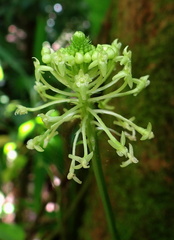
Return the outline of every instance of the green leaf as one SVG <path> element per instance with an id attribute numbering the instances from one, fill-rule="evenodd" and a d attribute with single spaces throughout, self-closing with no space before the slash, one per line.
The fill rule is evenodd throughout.
<path id="1" fill-rule="evenodd" d="M 24 231 L 19 225 L 11 224 L 0 223 L 0 240 L 24 240 L 25 238 L 25 233 Z"/>
<path id="2" fill-rule="evenodd" d="M 23 155 L 19 155 L 15 160 L 10 167 L 5 168 L 4 170 L 1 174 L 3 181 L 6 182 L 10 181 L 18 176 L 23 169 L 26 164 L 27 160 L 27 158 Z"/>
<path id="3" fill-rule="evenodd" d="M 89 17 L 88 15 L 91 25 L 90 29 L 91 31 L 91 35 L 94 37 L 96 37 L 100 31 L 102 22 L 106 14 L 111 2 L 111 0 L 103 0 L 101 4 L 101 1 L 99 0 L 87 0 L 87 2 L 89 6 L 90 11 L 89 12 Z"/>
<path id="4" fill-rule="evenodd" d="M 19 62 L 20 61 L 17 61 L 13 54 L 9 51 L 1 46 L 0 47 L 0 58 L 4 59 L 11 67 L 12 68 L 21 76 L 24 77 L 28 76 L 27 75 L 25 71 Z"/>
<path id="5" fill-rule="evenodd" d="M 41 157 L 43 156 L 37 155 L 37 159 L 35 159 L 34 172 L 34 204 L 34 208 L 36 212 L 40 212 L 39 211 L 42 206 L 41 201 L 41 194 L 43 186 L 43 185 L 45 182 L 45 181 L 47 174 L 45 167 L 46 163 L 45 165 L 43 158 Z"/>

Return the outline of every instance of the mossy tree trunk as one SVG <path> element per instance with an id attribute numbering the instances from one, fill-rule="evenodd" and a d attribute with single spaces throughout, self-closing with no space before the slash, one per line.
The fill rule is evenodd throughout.
<path id="1" fill-rule="evenodd" d="M 173 61 L 174 50 L 173 46 L 174 38 L 174 14 L 174 4 L 172 0 L 161 1 L 151 0 L 141 0 L 137 2 L 132 0 L 113 0 L 103 25 L 99 38 L 104 42 L 111 42 L 117 37 L 125 46 L 128 45 L 133 54 L 133 76 L 138 77 L 144 75 L 150 75 L 151 85 L 135 98 L 128 98 L 122 100 L 127 103 L 129 114 L 131 110 L 134 115 L 141 121 L 148 119 L 152 121 L 156 137 L 153 143 L 157 147 L 157 151 L 163 159 L 172 159 L 174 152 L 172 145 L 174 138 L 173 133 L 171 130 L 174 125 L 173 121 L 172 121 L 174 113 L 173 92 L 174 90 L 173 79 L 174 59 Z M 166 134 L 168 137 L 168 141 L 166 141 Z"/>
<path id="2" fill-rule="evenodd" d="M 174 195 L 170 190 L 174 185 L 173 159 L 174 153 L 173 143 L 174 141 L 174 123 L 173 119 L 174 113 L 174 99 L 173 95 L 174 89 L 173 79 L 174 59 L 174 49 L 173 45 L 174 39 L 174 4 L 172 0 L 151 0 L 142 0 L 138 1 L 130 0 L 112 0 L 111 5 L 101 27 L 101 31 L 96 42 L 105 43 L 110 43 L 117 37 L 123 44 L 124 48 L 127 44 L 134 55 L 132 56 L 133 62 L 132 69 L 134 77 L 139 77 L 143 75 L 150 75 L 151 85 L 136 97 L 125 97 L 112 101 L 116 111 L 127 117 L 136 116 L 136 122 L 145 127 L 147 121 L 152 122 L 155 139 L 145 142 L 139 141 L 134 144 L 140 161 L 137 165 L 130 166 L 123 170 L 119 166 L 121 161 L 114 151 L 109 148 L 104 136 L 99 138 L 102 161 L 105 176 L 113 208 L 117 215 L 117 224 L 122 240 L 143 240 L 147 239 L 152 240 L 158 239 L 163 240 L 174 238 L 174 234 L 170 226 L 174 224 L 173 216 L 174 208 L 172 203 Z M 90 229 L 90 235 L 96 239 L 108 240 L 107 231 L 103 226 L 103 215 L 94 200 L 93 204 L 89 207 L 87 217 L 95 215 L 97 222 L 97 227 L 85 219 L 84 230 Z M 94 185 L 91 190 L 94 197 L 93 199 L 97 199 Z"/>

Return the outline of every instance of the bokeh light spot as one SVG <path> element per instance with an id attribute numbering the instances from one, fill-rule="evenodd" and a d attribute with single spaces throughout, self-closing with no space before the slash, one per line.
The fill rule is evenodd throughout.
<path id="1" fill-rule="evenodd" d="M 46 211 L 52 213 L 50 212 L 55 212 L 59 210 L 59 205 L 53 202 L 49 202 L 48 204 L 47 202 L 45 209 Z"/>
<path id="2" fill-rule="evenodd" d="M 14 212 L 14 208 L 15 209 L 13 204 L 9 202 L 5 203 L 4 203 L 3 207 L 3 211 L 7 214 L 10 214 Z"/>
<path id="3" fill-rule="evenodd" d="M 5 144 L 4 147 L 4 153 L 7 154 L 11 151 L 16 149 L 16 143 L 12 142 L 9 142 Z"/>
<path id="4" fill-rule="evenodd" d="M 18 155 L 16 151 L 14 150 L 12 150 L 8 152 L 7 155 L 7 159 L 8 163 L 10 163 L 14 162 L 14 161 L 17 157 Z"/>
<path id="5" fill-rule="evenodd" d="M 18 132 L 19 135 L 18 135 L 20 139 L 24 139 L 34 128 L 35 124 L 33 120 L 30 120 L 20 125 Z"/>
<path id="6" fill-rule="evenodd" d="M 48 27 L 52 27 L 56 24 L 55 23 L 54 19 L 50 18 L 47 20 L 47 23 Z"/>
<path id="7" fill-rule="evenodd" d="M 59 178 L 55 176 L 54 175 L 53 182 L 54 186 L 60 186 L 61 182 L 60 178 Z"/>
<path id="8" fill-rule="evenodd" d="M 54 6 L 54 11 L 58 13 L 60 13 L 63 9 L 62 5 L 60 3 L 56 3 Z"/>
<path id="9" fill-rule="evenodd" d="M 9 97 L 7 95 L 4 95 L 0 96 L 0 103 L 5 104 L 7 104 L 9 101 Z"/>

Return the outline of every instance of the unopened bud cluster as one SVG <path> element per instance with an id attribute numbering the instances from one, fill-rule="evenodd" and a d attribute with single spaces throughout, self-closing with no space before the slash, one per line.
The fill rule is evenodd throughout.
<path id="1" fill-rule="evenodd" d="M 42 113 L 38 115 L 42 120 L 47 130 L 42 134 L 28 141 L 27 147 L 42 152 L 49 142 L 58 132 L 57 130 L 62 123 L 70 121 L 77 118 L 80 119 L 79 127 L 75 135 L 72 148 L 72 154 L 68 154 L 71 160 L 70 169 L 67 177 L 81 183 L 74 171 L 81 168 L 89 168 L 89 164 L 93 156 L 94 147 L 92 151 L 89 147 L 89 141 L 87 131 L 89 131 L 89 126 L 95 127 L 96 131 L 103 131 L 108 137 L 108 142 L 116 151 L 119 156 L 128 159 L 120 165 L 123 167 L 131 163 L 137 163 L 138 161 L 134 155 L 133 148 L 130 141 L 136 141 L 136 131 L 141 135 L 141 140 L 152 139 L 153 135 L 151 124 L 149 123 L 146 129 L 138 126 L 133 122 L 134 118 L 128 119 L 111 110 L 111 106 L 108 106 L 108 102 L 115 97 L 120 97 L 132 94 L 135 96 L 142 90 L 149 85 L 148 76 L 144 76 L 139 79 L 132 77 L 131 64 L 131 51 L 126 47 L 121 52 L 121 44 L 116 39 L 111 45 L 105 44 L 95 46 L 91 44 L 90 40 L 81 32 L 75 32 L 68 47 L 54 51 L 49 47 L 44 46 L 41 51 L 43 64 L 42 66 L 36 58 L 34 62 L 36 82 L 34 87 L 41 97 L 47 103 L 35 108 L 29 108 L 19 105 L 16 114 L 25 114 L 29 111 L 38 111 L 58 104 L 69 103 L 69 109 L 66 109 L 63 114 L 59 116 L 55 116 L 54 109 L 49 109 L 47 113 Z M 114 118 L 113 123 L 117 126 L 122 127 L 122 131 L 118 132 L 116 127 L 113 129 L 108 128 L 100 116 L 108 115 Z M 49 77 L 46 81 L 44 73 L 49 72 L 55 79 L 54 87 L 49 81 Z M 77 146 L 81 145 L 83 149 L 83 156 L 77 156 Z M 64 90 L 58 89 L 56 81 L 64 85 Z M 119 71 L 116 70 L 119 66 Z M 107 88 L 107 93 L 104 92 Z"/>

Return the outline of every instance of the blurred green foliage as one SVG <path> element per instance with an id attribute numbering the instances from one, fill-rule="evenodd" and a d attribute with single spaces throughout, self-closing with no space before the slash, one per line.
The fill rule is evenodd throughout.
<path id="1" fill-rule="evenodd" d="M 0 150 L 1 154 L 0 163 L 0 216 L 1 220 L 0 229 L 0 240 L 27 240 L 38 239 L 51 240 L 58 239 L 109 240 L 104 213 L 92 173 L 82 172 L 83 185 L 80 187 L 75 183 L 67 181 L 66 175 L 69 164 L 67 156 L 74 131 L 74 125 L 63 126 L 60 130 L 60 136 L 56 136 L 44 153 L 39 153 L 27 150 L 25 146 L 27 140 L 40 133 L 43 127 L 36 116 L 30 114 L 18 117 L 14 116 L 15 107 L 18 103 L 29 106 L 34 106 L 41 101 L 36 95 L 33 89 L 34 81 L 34 70 L 32 60 L 33 55 L 40 58 L 40 50 L 44 41 L 52 43 L 75 30 L 81 30 L 95 38 L 99 34 L 110 41 L 117 37 L 127 45 L 129 44 L 133 54 L 133 72 L 135 76 L 150 74 L 151 84 L 147 89 L 135 98 L 125 98 L 113 103 L 117 110 L 130 116 L 135 115 L 137 120 L 141 125 L 146 124 L 147 120 L 152 122 L 155 135 L 153 142 L 145 143 L 138 143 L 137 150 L 141 162 L 137 165 L 121 170 L 119 166 L 119 159 L 115 159 L 115 154 L 107 144 L 104 136 L 100 136 L 100 146 L 104 171 L 118 227 L 122 240 L 157 240 L 168 240 L 174 238 L 174 232 L 172 227 L 174 223 L 173 190 L 173 159 L 174 151 L 173 144 L 174 136 L 173 131 L 174 125 L 173 118 L 174 114 L 173 81 L 174 58 L 173 1 L 141 1 L 144 7 L 140 9 L 136 17 L 137 4 L 129 5 L 127 1 L 98 1 L 62 0 L 58 2 L 62 7 L 62 11 L 54 12 L 54 6 L 58 1 L 50 0 L 15 0 L 7 1 L 1 0 L 0 6 L 0 62 L 4 75 L 0 82 Z M 107 21 L 109 16 L 113 20 L 109 23 L 110 28 L 107 33 L 102 24 Z M 150 14 L 151 18 L 147 22 L 149 7 L 149 3 L 153 4 Z M 64 39 L 61 43 L 66 44 L 68 39 Z M 146 15 L 141 14 L 144 8 Z M 107 12 L 112 13 L 107 17 Z"/>
<path id="2" fill-rule="evenodd" d="M 90 36 L 93 37 L 97 37 L 100 31 L 102 30 L 101 27 L 103 23 L 104 18 L 106 17 L 109 6 L 110 6 L 111 0 L 103 0 L 102 2 L 99 0 L 94 0 L 96 1 L 90 0 L 86 0 L 86 1 L 89 5 L 89 10 L 88 17 L 90 21 L 91 24 L 90 29 Z"/>
<path id="3" fill-rule="evenodd" d="M 14 225 L 14 224 L 12 225 L 11 223 L 11 225 L 3 223 L 0 223 L 0 226 L 1 240 L 24 240 L 25 238 L 25 234 L 23 230 L 21 229 L 19 225 Z"/>

